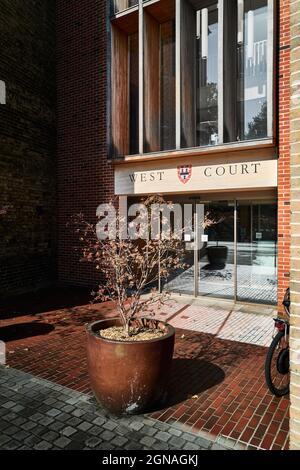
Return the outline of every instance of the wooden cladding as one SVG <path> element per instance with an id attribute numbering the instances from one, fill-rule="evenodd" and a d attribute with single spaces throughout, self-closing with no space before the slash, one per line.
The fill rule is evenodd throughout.
<path id="1" fill-rule="evenodd" d="M 113 157 L 118 157 L 129 153 L 129 95 L 128 91 L 129 85 L 128 46 L 128 36 L 116 26 L 112 25 L 112 51 L 111 74 L 112 78 L 111 83 L 111 113 L 112 117 L 111 130 L 111 150 L 110 152 Z"/>
<path id="2" fill-rule="evenodd" d="M 145 11 L 144 14 L 144 152 L 154 152 L 160 150 L 160 60 L 160 56 L 159 52 L 160 48 L 160 25 L 152 16 Z"/>
<path id="3" fill-rule="evenodd" d="M 181 5 L 181 85 L 181 148 L 195 147 L 196 143 L 196 79 L 195 72 L 196 50 L 195 38 L 196 36 L 196 15 L 195 11 L 189 2 L 182 2 Z"/>

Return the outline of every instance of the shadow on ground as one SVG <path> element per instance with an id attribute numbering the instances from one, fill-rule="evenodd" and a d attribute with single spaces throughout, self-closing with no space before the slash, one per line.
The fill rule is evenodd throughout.
<path id="1" fill-rule="evenodd" d="M 31 323 L 22 323 L 11 325 L 5 326 L 0 328 L 0 340 L 1 340 L 7 343 L 12 341 L 38 336 L 46 335 L 50 333 L 54 330 L 54 326 L 44 323 Z"/>

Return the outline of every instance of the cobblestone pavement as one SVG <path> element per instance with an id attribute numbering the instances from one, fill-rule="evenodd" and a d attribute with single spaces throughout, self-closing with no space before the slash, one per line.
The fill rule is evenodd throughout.
<path id="1" fill-rule="evenodd" d="M 77 450 L 122 450 L 180 450 L 223 450 L 223 447 L 199 436 L 185 431 L 183 425 L 171 426 L 145 416 L 125 417 L 120 418 L 109 416 L 99 406 L 91 396 L 78 392 L 68 388 L 14 369 L 0 366 L 0 449 L 6 450 L 25 449 L 45 450 L 52 449 Z"/>

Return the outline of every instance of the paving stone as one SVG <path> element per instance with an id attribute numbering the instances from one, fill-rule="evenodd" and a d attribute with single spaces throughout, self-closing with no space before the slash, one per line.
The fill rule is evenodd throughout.
<path id="1" fill-rule="evenodd" d="M 105 441 L 111 441 L 114 437 L 114 433 L 110 432 L 112 431 L 106 430 L 103 432 L 102 433 L 100 437 Z"/>
<path id="2" fill-rule="evenodd" d="M 7 442 L 11 439 L 11 437 L 3 434 L 0 434 L 0 448 Z"/>
<path id="3" fill-rule="evenodd" d="M 2 403 L 2 407 L 6 408 L 7 409 L 12 409 L 15 405 L 16 407 L 16 403 L 12 401 L 9 401 L 7 402 L 3 404 Z"/>
<path id="4" fill-rule="evenodd" d="M 21 417 L 18 418 L 14 420 L 14 426 L 15 424 L 18 428 L 19 427 L 23 424 L 27 422 L 27 420 L 25 418 Z"/>
<path id="5" fill-rule="evenodd" d="M 5 432 L 6 434 L 11 436 L 15 434 L 18 430 L 18 428 L 16 426 L 12 425 L 11 425 L 5 429 Z"/>
<path id="6" fill-rule="evenodd" d="M 188 433 L 184 432 L 181 437 L 187 441 L 190 442 L 194 442 L 196 438 L 197 437 L 193 435 Z"/>
<path id="7" fill-rule="evenodd" d="M 182 435 L 182 431 L 181 431 L 177 429 L 176 429 L 171 428 L 167 431 L 171 434 L 177 437 L 181 436 Z"/>
<path id="8" fill-rule="evenodd" d="M 140 422 L 133 422 L 129 424 L 130 428 L 135 429 L 133 430 L 140 431 L 144 426 L 144 424 Z"/>
<path id="9" fill-rule="evenodd" d="M 5 450 L 14 450 L 19 448 L 21 444 L 20 443 L 20 442 L 16 440 L 11 439 L 6 443 L 4 444 L 2 448 Z"/>
<path id="10" fill-rule="evenodd" d="M 171 446 L 172 445 L 180 449 L 186 444 L 186 441 L 180 437 L 174 436 L 172 437 L 171 438 L 169 442 Z"/>
<path id="11" fill-rule="evenodd" d="M 72 426 L 76 427 L 83 422 L 82 419 L 75 417 L 70 418 L 67 422 L 70 426 Z"/>
<path id="12" fill-rule="evenodd" d="M 78 428 L 77 426 L 78 430 L 86 431 L 90 429 L 92 426 L 93 425 L 85 421 L 83 422 L 79 425 L 78 424 Z"/>
<path id="13" fill-rule="evenodd" d="M 59 433 L 50 430 L 41 435 L 42 439 L 48 442 L 52 442 L 59 438 Z"/>
<path id="14" fill-rule="evenodd" d="M 107 422 L 104 424 L 103 423 L 103 428 L 107 429 L 108 430 L 112 431 L 116 428 L 117 428 L 118 425 L 115 422 L 109 421 Z"/>
<path id="15" fill-rule="evenodd" d="M 13 437 L 22 443 L 23 443 L 26 438 L 28 438 L 31 434 L 28 432 L 20 429 L 19 431 L 15 433 Z"/>
<path id="16" fill-rule="evenodd" d="M 147 447 L 151 448 L 155 442 L 155 439 L 152 437 L 148 436 L 144 436 L 140 441 L 141 444 Z"/>
<path id="17" fill-rule="evenodd" d="M 197 450 L 195 451 L 199 450 L 199 446 L 198 446 L 195 444 L 191 442 L 188 442 L 188 444 L 187 442 L 183 448 L 185 450 L 191 450 L 189 451 Z"/>
<path id="18" fill-rule="evenodd" d="M 61 409 L 61 411 L 68 413 L 73 414 L 74 410 L 75 412 L 76 410 L 74 407 L 74 406 L 66 404 L 64 404 L 64 405 Z"/>
<path id="19" fill-rule="evenodd" d="M 168 450 L 169 448 L 168 443 L 164 442 L 156 441 L 155 442 L 152 447 L 153 450 Z"/>
<path id="20" fill-rule="evenodd" d="M 47 427 L 54 422 L 54 418 L 46 416 L 47 417 L 42 418 L 39 422 L 39 424 L 41 424 L 46 427 Z"/>
<path id="21" fill-rule="evenodd" d="M 53 423 L 48 426 L 50 430 L 56 431 L 60 432 L 59 431 L 65 427 L 65 423 L 58 421 L 54 421 Z"/>
<path id="22" fill-rule="evenodd" d="M 53 442 L 54 446 L 56 446 L 63 449 L 64 448 L 69 444 L 70 444 L 71 440 L 68 438 L 64 436 L 61 436 L 61 437 Z"/>
<path id="23" fill-rule="evenodd" d="M 105 423 L 105 419 L 102 417 L 97 417 L 97 418 L 93 420 L 93 424 L 101 426 Z"/>
<path id="24" fill-rule="evenodd" d="M 208 441 L 208 440 L 201 437 L 197 437 L 194 442 L 194 444 L 199 445 L 197 446 L 201 447 L 205 449 L 207 449 L 212 446 L 212 442 Z"/>
<path id="25" fill-rule="evenodd" d="M 52 409 L 46 412 L 48 413 L 45 413 L 49 416 L 54 417 L 56 417 L 61 414 L 61 411 L 57 409 L 54 408 Z"/>
<path id="26" fill-rule="evenodd" d="M 94 425 L 93 427 L 89 429 L 88 434 L 95 436 L 99 436 L 101 433 L 103 429 L 101 427 L 97 426 Z"/>
<path id="27" fill-rule="evenodd" d="M 31 416 L 31 420 L 34 421 L 38 421 L 44 418 L 44 415 L 38 412 L 36 413 Z"/>
<path id="28" fill-rule="evenodd" d="M 37 450 L 48 450 L 54 447 L 53 446 L 50 442 L 44 441 L 42 441 L 40 442 L 34 446 L 34 449 Z"/>
<path id="29" fill-rule="evenodd" d="M 116 446 L 118 448 L 122 449 L 124 445 L 128 442 L 128 438 L 127 440 L 126 438 L 121 436 L 119 436 L 115 437 L 112 441 L 112 444 Z"/>
<path id="30" fill-rule="evenodd" d="M 79 417 L 80 417 L 86 414 L 86 412 L 84 410 L 80 409 L 74 409 L 74 407 L 72 407 L 73 409 L 72 413 L 71 411 L 72 416 Z M 69 406 L 71 405 L 66 405 Z M 67 411 L 66 409 L 65 411 Z"/>
<path id="31" fill-rule="evenodd" d="M 171 435 L 166 432 L 162 431 L 159 431 L 156 435 L 155 437 L 160 440 L 164 442 L 167 442 L 171 437 Z"/>
<path id="32" fill-rule="evenodd" d="M 85 443 L 88 448 L 93 448 L 97 446 L 101 443 L 102 443 L 102 439 L 100 438 L 98 438 L 94 436 L 92 438 L 91 436 L 88 440 L 87 439 Z"/>
<path id="33" fill-rule="evenodd" d="M 76 433 L 77 431 L 76 429 L 70 426 L 67 426 L 67 427 L 61 430 L 61 434 L 65 435 L 65 436 L 69 437 Z"/>
<path id="34" fill-rule="evenodd" d="M 26 439 L 25 439 L 24 443 L 26 446 L 26 447 L 30 449 L 34 447 L 33 446 L 41 441 L 40 437 L 35 435 L 31 435 L 31 436 Z"/>

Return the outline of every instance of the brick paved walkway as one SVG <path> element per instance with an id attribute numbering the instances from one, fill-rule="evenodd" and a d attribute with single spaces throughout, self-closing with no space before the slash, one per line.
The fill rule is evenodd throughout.
<path id="1" fill-rule="evenodd" d="M 266 449 L 272 448 L 278 450 L 288 447 L 288 398 L 279 399 L 272 396 L 266 389 L 263 370 L 266 351 L 264 347 L 222 339 L 218 335 L 177 329 L 175 354 L 170 385 L 170 396 L 168 407 L 153 413 L 151 417 L 170 426 L 177 425 L 184 426 L 191 432 L 227 446 L 237 442 L 242 445 Z M 86 394 L 90 393 L 88 378 L 86 368 L 84 324 L 100 317 L 112 316 L 114 312 L 112 304 L 84 305 L 55 310 L 51 312 L 29 315 L 29 307 L 24 317 L 20 310 L 14 318 L 7 314 L 8 318 L 0 321 L 0 338 L 6 341 L 8 350 L 7 359 L 10 366 Z M 183 304 L 171 307 L 173 320 L 182 312 Z"/>
<path id="2" fill-rule="evenodd" d="M 171 426 L 147 417 L 140 416 L 134 417 L 115 418 L 107 415 L 90 396 L 13 369 L 5 369 L 0 365 L 0 450 L 30 449 L 43 450 L 53 449 L 76 450 L 85 449 L 118 450 L 122 449 L 133 450 L 176 450 L 180 449 L 189 450 L 222 450 L 221 446 L 194 434 L 186 432 L 182 426 Z"/>

